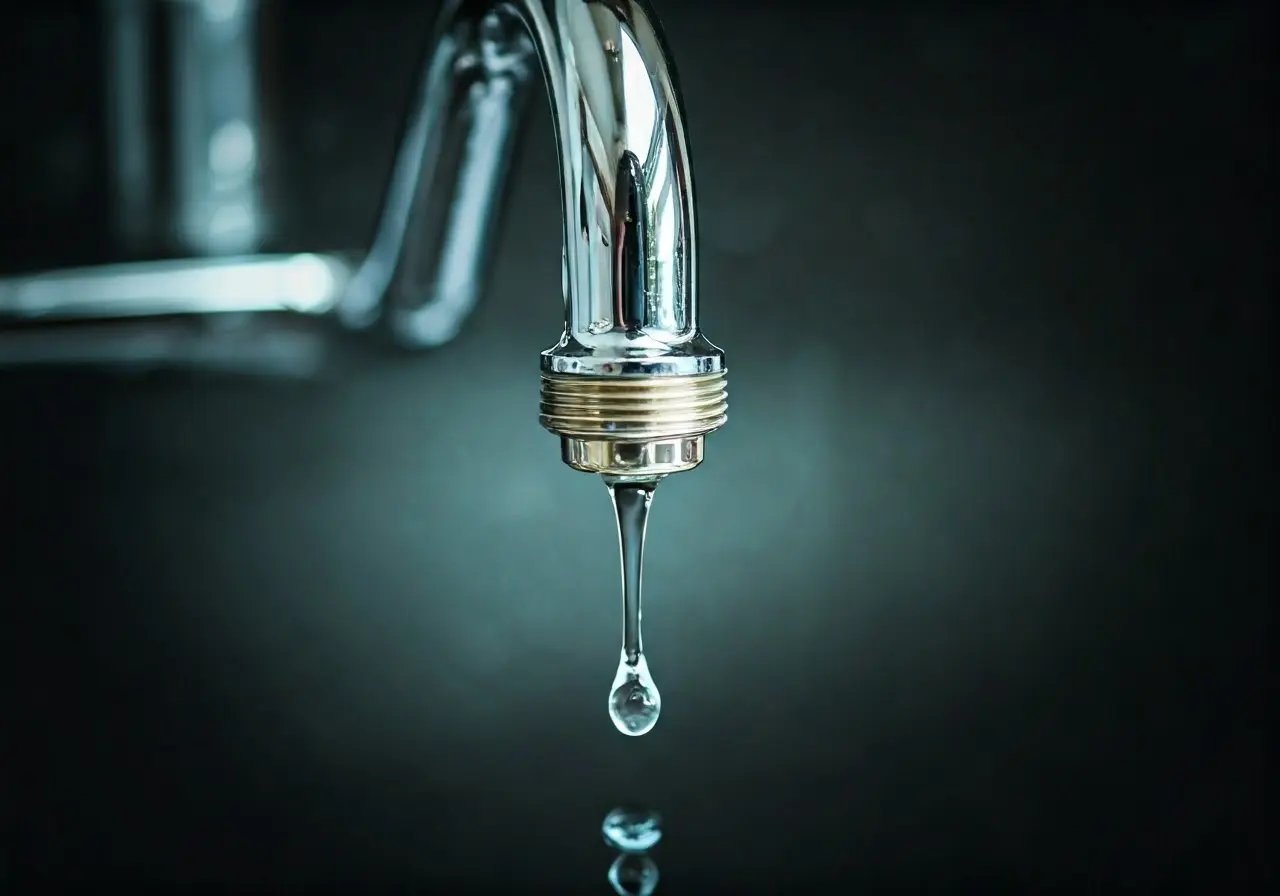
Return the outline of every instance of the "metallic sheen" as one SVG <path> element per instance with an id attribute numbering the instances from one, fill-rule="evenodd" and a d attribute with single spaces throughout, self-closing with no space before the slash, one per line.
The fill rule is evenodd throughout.
<path id="1" fill-rule="evenodd" d="M 337 310 L 348 326 L 369 326 L 383 313 L 400 342 L 415 346 L 442 344 L 453 337 L 476 301 L 482 283 L 519 113 L 540 63 L 558 140 L 564 231 L 563 278 L 565 309 L 563 334 L 543 355 L 542 425 L 563 438 L 563 458 L 574 468 L 629 477 L 658 476 L 695 466 L 702 458 L 702 436 L 725 423 L 725 355 L 697 329 L 697 247 L 693 185 L 684 117 L 672 61 L 655 14 L 643 0 L 452 0 L 443 12 L 387 194 L 380 231 Z"/>
<path id="2" fill-rule="evenodd" d="M 445 0 L 390 174 L 373 243 L 358 261 L 339 254 L 245 255 L 259 237 L 255 75 L 249 62 L 257 3 L 186 0 L 162 6 L 179 14 L 174 33 L 182 60 L 173 90 L 185 149 L 175 163 L 183 186 L 177 224 L 195 257 L 38 272 L 0 279 L 0 318 L 55 321 L 290 311 L 304 315 L 335 315 L 352 330 L 383 323 L 398 342 L 413 349 L 444 345 L 458 334 L 483 290 L 521 118 L 541 71 L 554 123 L 562 194 L 564 326 L 558 341 L 542 353 L 541 424 L 562 438 L 562 456 L 573 468 L 636 480 L 691 468 L 702 460 L 705 435 L 724 424 L 727 410 L 724 354 L 697 331 L 697 232 L 688 140 L 675 71 L 658 22 L 647 0 Z M 147 154 L 135 140 L 142 111 L 118 109 L 115 140 L 123 218 L 147 204 Z M 111 357 L 57 337 L 77 336 L 49 326 L 17 330 L 0 347 L 0 364 L 40 357 Z M 146 73 L 122 62 L 146 41 L 130 0 L 112 1 L 115 73 L 131 85 Z M 454 355 L 460 365 L 484 365 L 484 348 Z M 546 225 L 541 221 L 518 222 L 514 236 Z"/>

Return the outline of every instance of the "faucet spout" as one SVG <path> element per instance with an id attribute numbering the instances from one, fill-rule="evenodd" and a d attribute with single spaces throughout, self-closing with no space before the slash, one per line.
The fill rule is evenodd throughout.
<path id="1" fill-rule="evenodd" d="M 372 249 L 351 282 L 338 312 L 350 326 L 369 326 L 383 313 L 397 339 L 411 346 L 439 345 L 454 337 L 480 294 L 520 117 L 539 66 L 545 81 L 558 147 L 564 235 L 564 328 L 559 340 L 542 354 L 541 424 L 562 439 L 562 459 L 577 469 L 622 479 L 650 479 L 694 467 L 702 460 L 704 436 L 724 424 L 727 410 L 724 353 L 698 332 L 696 221 L 688 143 L 675 69 L 660 26 L 647 0 L 448 0 L 438 23 L 415 104 L 404 133 Z"/>

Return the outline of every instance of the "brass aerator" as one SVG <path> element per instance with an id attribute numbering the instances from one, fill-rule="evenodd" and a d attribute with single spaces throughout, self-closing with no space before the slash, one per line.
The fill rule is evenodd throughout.
<path id="1" fill-rule="evenodd" d="M 543 375 L 540 423 L 561 437 L 563 461 L 576 469 L 622 479 L 649 479 L 694 468 L 703 460 L 705 435 L 723 425 L 727 418 L 726 375 L 723 367 L 715 372 L 697 375 L 638 374 L 626 376 Z"/>

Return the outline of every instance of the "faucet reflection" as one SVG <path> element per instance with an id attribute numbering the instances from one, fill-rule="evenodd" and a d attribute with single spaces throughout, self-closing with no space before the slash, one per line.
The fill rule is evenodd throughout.
<path id="1" fill-rule="evenodd" d="M 252 255 L 267 221 L 258 205 L 251 54 L 242 50 L 255 33 L 247 19 L 261 4 L 182 0 L 174 50 L 186 61 L 175 68 L 178 123 L 186 122 L 173 165 L 181 182 L 172 223 L 194 258 L 35 273 L 0 281 L 0 318 L 49 320 L 153 317 L 157 315 L 276 311 L 335 316 L 352 330 L 383 322 L 404 346 L 440 346 L 456 336 L 480 294 L 520 116 L 540 68 L 553 112 L 562 188 L 564 327 L 558 342 L 542 354 L 541 424 L 561 439 L 562 457 L 571 467 L 624 480 L 651 480 L 700 464 L 706 435 L 726 422 L 725 355 L 698 332 L 695 208 L 684 116 L 669 50 L 647 0 L 446 0 L 387 188 L 374 242 L 358 264 L 334 254 Z M 120 202 L 141 202 L 148 160 L 121 106 L 113 133 Z M 115 44 L 132 47 L 129 16 L 137 1 L 113 0 Z M 57 331 L 43 326 L 9 334 L 43 341 Z M 117 73 L 123 85 L 137 71 L 124 64 Z M 0 353 L 31 359 L 6 341 Z M 237 72 L 210 72 L 210 59 Z"/>

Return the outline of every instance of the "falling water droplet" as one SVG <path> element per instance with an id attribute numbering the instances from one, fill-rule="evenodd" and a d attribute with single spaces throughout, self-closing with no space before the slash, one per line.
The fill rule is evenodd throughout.
<path id="1" fill-rule="evenodd" d="M 602 825 L 602 831 L 606 843 L 624 852 L 639 853 L 651 849 L 661 840 L 662 834 L 660 812 L 634 807 L 617 807 L 607 814 Z"/>
<path id="2" fill-rule="evenodd" d="M 661 697 L 649 671 L 642 645 L 641 628 L 642 613 L 641 598 L 643 548 L 650 504 L 656 485 L 655 481 L 628 483 L 606 480 L 617 514 L 622 569 L 624 608 L 623 646 L 619 665 L 612 686 L 609 701 L 609 714 L 618 730 L 628 736 L 640 736 L 650 731 L 657 722 L 661 708 Z"/>
<path id="3" fill-rule="evenodd" d="M 640 736 L 650 731 L 657 722 L 661 709 L 661 696 L 649 673 L 646 659 L 641 655 L 636 663 L 629 663 L 624 651 L 615 677 L 609 701 L 609 714 L 618 730 L 630 736 Z"/>
<path id="4" fill-rule="evenodd" d="M 648 855 L 624 853 L 618 856 L 609 869 L 608 879 L 618 896 L 651 896 L 658 886 L 659 872 L 656 863 Z"/>

